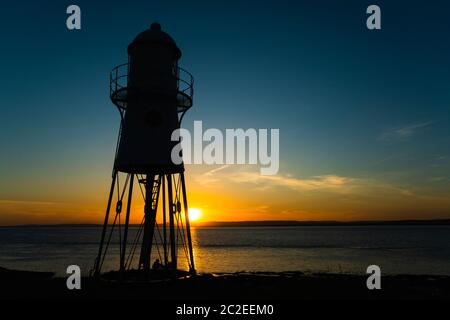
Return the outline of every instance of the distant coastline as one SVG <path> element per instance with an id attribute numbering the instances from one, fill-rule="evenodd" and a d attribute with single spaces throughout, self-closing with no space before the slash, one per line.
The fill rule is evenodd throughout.
<path id="1" fill-rule="evenodd" d="M 192 224 L 195 227 L 274 227 L 315 226 L 431 226 L 450 225 L 450 219 L 435 219 L 431 220 L 381 220 L 359 221 L 307 221 L 285 220 L 274 220 L 252 221 L 233 221 L 227 222 L 223 221 L 205 222 Z M 18 225 L 0 226 L 0 228 L 22 228 L 45 227 L 51 228 L 66 227 L 95 228 L 103 226 L 99 224 L 25 224 L 23 225 Z"/>
<path id="2" fill-rule="evenodd" d="M 436 220 L 404 220 L 388 221 L 390 220 L 382 221 L 350 221 L 346 222 L 340 221 L 285 221 L 281 220 L 267 221 L 250 221 L 228 222 L 210 222 L 200 223 L 195 226 L 202 227 L 270 227 L 303 226 L 374 226 L 397 225 L 450 225 L 450 219 L 438 219 Z"/>

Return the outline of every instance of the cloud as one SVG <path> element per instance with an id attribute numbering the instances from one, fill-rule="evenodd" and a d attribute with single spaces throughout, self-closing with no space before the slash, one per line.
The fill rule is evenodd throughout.
<path id="1" fill-rule="evenodd" d="M 220 177 L 217 173 L 221 174 L 219 173 L 231 166 L 229 165 L 225 165 L 209 170 L 200 174 L 197 174 L 194 178 L 197 182 L 203 185 L 213 184 L 220 181 Z"/>
<path id="2" fill-rule="evenodd" d="M 437 177 L 433 177 L 429 178 L 429 181 L 432 182 L 439 182 L 446 181 L 447 179 L 447 177 L 443 176 L 439 176 Z"/>
<path id="3" fill-rule="evenodd" d="M 303 194 L 307 193 L 332 193 L 341 195 L 358 197 L 356 199 L 377 196 L 382 196 L 386 198 L 390 198 L 399 196 L 406 197 L 423 197 L 424 195 L 419 193 L 415 190 L 405 186 L 394 184 L 388 181 L 367 177 L 358 177 L 344 176 L 336 174 L 329 174 L 313 176 L 305 178 L 299 178 L 289 174 L 270 176 L 261 175 L 258 171 L 248 167 L 234 166 L 225 166 L 210 170 L 197 177 L 196 181 L 203 186 L 212 187 L 227 185 L 241 186 L 245 189 L 256 191 L 283 192 L 283 190 L 289 190 Z"/>
<path id="4" fill-rule="evenodd" d="M 232 174 L 228 177 L 231 181 L 239 183 L 251 183 L 260 186 L 265 184 L 275 187 L 286 187 L 295 190 L 306 190 L 310 191 L 319 190 L 325 190 L 339 192 L 344 192 L 348 191 L 358 183 L 356 179 L 352 178 L 335 175 L 326 175 L 316 176 L 305 179 L 301 179 L 290 176 L 284 176 L 280 175 L 272 176 L 264 176 L 256 172 L 241 172 Z"/>
<path id="5" fill-rule="evenodd" d="M 386 129 L 380 134 L 379 139 L 381 141 L 393 143 L 391 142 L 398 142 L 407 141 L 417 134 L 418 131 L 433 124 L 433 121 L 428 121 L 424 122 L 416 123 Z"/>
<path id="6" fill-rule="evenodd" d="M 225 165 L 221 166 L 221 167 L 210 170 L 203 174 L 206 176 L 210 176 L 229 167 L 231 165 Z"/>
<path id="7" fill-rule="evenodd" d="M 0 204 L 8 205 L 19 204 L 39 205 L 51 205 L 58 204 L 58 202 L 42 201 L 21 200 L 14 200 L 4 199 L 0 199 Z"/>
<path id="8" fill-rule="evenodd" d="M 0 199 L 0 224 L 13 224 L 32 223 L 36 222 L 43 223 L 56 223 L 81 221 L 78 219 L 87 218 L 92 221 L 93 218 L 98 217 L 104 211 L 98 209 L 97 205 L 82 203 L 58 202 L 26 200 L 20 200 Z"/>
<path id="9" fill-rule="evenodd" d="M 314 176 L 306 178 L 298 178 L 290 174 L 280 174 L 271 176 L 263 175 L 252 166 L 239 166 L 225 165 L 205 172 L 195 177 L 196 182 L 204 186 L 213 186 L 222 185 L 226 182 L 235 185 L 251 185 L 251 190 L 267 190 L 277 188 L 287 188 L 292 190 L 305 191 L 309 191 L 324 190 L 334 192 L 348 192 L 363 182 L 360 179 L 332 174 Z"/>

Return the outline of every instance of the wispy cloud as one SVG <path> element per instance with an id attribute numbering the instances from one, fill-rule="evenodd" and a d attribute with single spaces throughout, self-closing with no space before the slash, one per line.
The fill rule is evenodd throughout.
<path id="1" fill-rule="evenodd" d="M 344 192 L 349 190 L 352 186 L 356 184 L 356 179 L 335 175 L 325 175 L 317 176 L 305 179 L 301 179 L 290 176 L 284 176 L 280 175 L 274 176 L 263 176 L 256 172 L 240 172 L 229 175 L 229 179 L 234 182 L 241 183 L 250 183 L 258 185 L 265 184 L 276 187 L 286 187 L 295 190 L 323 190 Z"/>
<path id="2" fill-rule="evenodd" d="M 413 123 L 405 125 L 386 129 L 380 134 L 379 139 L 381 141 L 392 143 L 393 142 L 400 142 L 409 140 L 417 134 L 417 132 L 424 128 L 428 127 L 434 123 L 433 121 L 427 121 L 423 122 Z"/>
<path id="3" fill-rule="evenodd" d="M 209 176 L 213 175 L 213 174 L 223 170 L 229 167 L 231 165 L 224 165 L 218 168 L 215 168 L 204 173 L 204 175 Z"/>
<path id="4" fill-rule="evenodd" d="M 446 181 L 447 179 L 447 177 L 445 176 L 438 176 L 436 177 L 430 177 L 429 180 L 431 182 L 439 182 Z"/>
<path id="5" fill-rule="evenodd" d="M 258 170 L 253 170 L 249 167 L 239 168 L 232 166 L 224 167 L 211 170 L 197 177 L 196 181 L 204 186 L 214 187 L 222 185 L 226 183 L 251 189 L 251 190 L 283 192 L 283 189 L 305 194 L 305 192 L 318 194 L 319 193 L 331 193 L 349 196 L 352 195 L 360 197 L 370 197 L 374 195 L 381 195 L 385 197 L 399 196 L 408 197 L 415 197 L 419 196 L 415 190 L 405 186 L 399 185 L 383 180 L 367 177 L 355 177 L 332 174 L 320 175 L 302 178 L 286 174 L 285 175 L 279 174 L 275 176 L 265 176 L 260 174 Z"/>
<path id="6" fill-rule="evenodd" d="M 236 185 L 251 185 L 251 189 L 266 190 L 277 188 L 287 188 L 292 190 L 307 191 L 311 191 L 320 190 L 336 192 L 347 192 L 362 182 L 359 179 L 332 174 L 314 176 L 306 178 L 299 178 L 289 174 L 281 174 L 270 176 L 261 175 L 259 171 L 252 167 L 248 166 L 235 166 L 225 165 L 205 172 L 195 178 L 196 182 L 204 186 L 209 185 L 209 186 L 220 185 L 226 181 Z"/>
<path id="7" fill-rule="evenodd" d="M 220 173 L 220 171 L 222 171 L 230 167 L 230 165 L 224 165 L 217 168 L 212 169 L 202 173 L 195 176 L 195 180 L 202 185 L 213 184 L 220 181 L 220 177 L 217 173 L 221 174 Z"/>
<path id="8" fill-rule="evenodd" d="M 66 223 L 75 223 L 84 222 L 91 223 L 98 222 L 97 218 L 103 214 L 103 208 L 99 208 L 96 204 L 61 202 L 46 201 L 22 200 L 0 199 L 0 225 L 14 225 L 32 223 L 47 223 L 51 224 Z"/>
<path id="9" fill-rule="evenodd" d="M 42 201 L 22 200 L 14 200 L 4 199 L 0 199 L 0 205 L 33 205 L 42 206 L 42 205 L 46 206 L 51 205 L 55 205 L 59 203 L 57 202 L 50 202 Z"/>

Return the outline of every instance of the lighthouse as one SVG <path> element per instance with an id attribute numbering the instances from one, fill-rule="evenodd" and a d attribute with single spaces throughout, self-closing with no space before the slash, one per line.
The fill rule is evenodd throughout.
<path id="1" fill-rule="evenodd" d="M 189 273 L 195 273 L 194 257 L 189 219 L 186 186 L 183 163 L 174 163 L 171 158 L 171 153 L 176 142 L 171 139 L 173 132 L 179 128 L 185 112 L 191 108 L 193 103 L 193 76 L 179 66 L 181 51 L 172 37 L 163 31 L 159 23 L 152 23 L 150 28 L 138 34 L 128 47 L 128 62 L 115 67 L 110 74 L 110 98 L 120 113 L 120 128 L 116 150 L 110 190 L 99 248 L 93 271 L 98 278 L 112 246 L 118 245 L 119 259 L 117 264 L 122 279 L 132 270 L 148 277 L 155 270 L 164 270 L 173 275 L 178 273 L 178 257 L 182 254 Z M 136 218 L 137 210 L 132 210 L 135 193 L 141 195 L 145 203 L 143 211 Z M 136 221 L 142 221 L 140 225 L 130 230 L 130 218 Z"/>

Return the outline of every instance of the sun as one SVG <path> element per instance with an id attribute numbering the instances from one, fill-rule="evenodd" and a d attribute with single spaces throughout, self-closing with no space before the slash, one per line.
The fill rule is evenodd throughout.
<path id="1" fill-rule="evenodd" d="M 202 211 L 200 209 L 196 208 L 190 208 L 188 212 L 189 216 L 189 220 L 192 221 L 198 221 L 202 216 Z"/>

